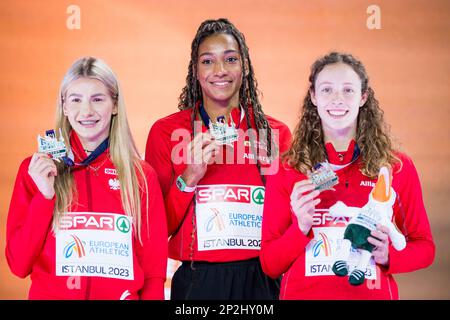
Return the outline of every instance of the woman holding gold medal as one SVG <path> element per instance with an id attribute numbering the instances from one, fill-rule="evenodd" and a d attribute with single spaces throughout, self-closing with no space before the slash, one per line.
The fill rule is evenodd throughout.
<path id="1" fill-rule="evenodd" d="M 183 262 L 172 279 L 171 299 L 277 299 L 279 290 L 278 282 L 267 277 L 262 271 L 259 260 L 265 176 L 277 169 L 271 165 L 277 154 L 287 149 L 291 138 L 289 130 L 284 124 L 264 114 L 257 95 L 257 85 L 244 36 L 227 19 L 205 20 L 200 26 L 192 43 L 191 56 L 186 84 L 179 98 L 180 111 L 159 120 L 151 127 L 147 143 L 146 160 L 156 169 L 165 199 L 169 237 L 169 257 Z"/>
<path id="2" fill-rule="evenodd" d="M 115 75 L 105 63 L 98 59 L 87 57 L 74 62 L 62 81 L 58 102 L 56 131 L 63 134 L 57 138 L 51 130 L 45 138 L 39 137 L 40 151 L 22 162 L 17 176 L 8 216 L 7 229 L 6 257 L 12 272 L 22 278 L 31 276 L 30 299 L 164 299 L 164 283 L 166 275 L 167 253 L 167 232 L 164 206 L 156 173 L 148 164 L 141 160 L 133 141 L 127 120 L 123 98 Z"/>

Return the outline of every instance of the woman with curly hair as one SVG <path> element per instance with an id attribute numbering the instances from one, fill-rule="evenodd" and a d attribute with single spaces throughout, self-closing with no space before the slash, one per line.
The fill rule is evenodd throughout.
<path id="1" fill-rule="evenodd" d="M 409 272 L 429 266 L 433 262 L 435 249 L 424 204 L 418 175 L 411 159 L 393 148 L 381 110 L 369 84 L 367 73 L 362 63 L 349 54 L 333 52 L 315 61 L 309 78 L 310 86 L 304 101 L 301 118 L 295 130 L 292 145 L 280 161 L 280 169 L 277 174 L 268 177 L 263 222 L 261 258 L 263 269 L 272 279 L 283 275 L 280 299 L 398 299 L 398 289 L 392 275 L 396 273 Z M 397 195 L 393 208 L 395 222 L 407 240 L 406 248 L 401 251 L 395 250 L 390 242 L 387 227 L 378 224 L 366 240 L 373 246 L 372 257 L 362 279 L 366 284 L 357 286 L 345 277 L 338 277 L 332 270 L 348 219 L 330 216 L 328 209 L 340 200 L 348 206 L 361 207 L 366 203 L 381 167 L 388 167 L 393 174 L 392 187 Z M 334 173 L 338 179 L 338 184 L 331 188 L 322 189 L 313 181 L 312 174 L 320 165 Z M 356 266 L 349 263 L 347 272 Z"/>
<path id="2" fill-rule="evenodd" d="M 169 235 L 169 257 L 183 262 L 172 278 L 171 299 L 276 299 L 279 294 L 279 282 L 269 278 L 262 271 L 259 259 L 265 176 L 272 168 L 271 163 L 278 151 L 286 151 L 292 135 L 286 125 L 263 113 L 258 97 L 257 84 L 244 35 L 227 19 L 205 20 L 199 27 L 191 47 L 191 55 L 186 82 L 179 99 L 180 111 L 159 120 L 152 126 L 147 140 L 146 159 L 156 170 L 165 198 Z"/>

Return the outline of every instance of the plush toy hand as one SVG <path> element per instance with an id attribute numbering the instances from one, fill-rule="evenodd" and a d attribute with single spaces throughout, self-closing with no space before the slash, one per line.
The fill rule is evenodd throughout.
<path id="1" fill-rule="evenodd" d="M 382 225 L 377 225 L 377 229 L 371 231 L 371 237 L 368 237 L 368 242 L 375 246 L 372 252 L 374 259 L 375 263 L 384 266 L 389 266 L 389 237 L 388 235 L 389 231 L 387 227 Z"/>

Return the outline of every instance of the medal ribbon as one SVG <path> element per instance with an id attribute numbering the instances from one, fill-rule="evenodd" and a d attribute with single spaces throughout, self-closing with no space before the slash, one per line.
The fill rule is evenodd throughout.
<path id="1" fill-rule="evenodd" d="M 80 163 L 74 163 L 73 159 L 70 157 L 64 157 L 63 159 L 66 164 L 71 167 L 74 166 L 81 166 L 79 167 L 87 166 L 90 164 L 97 158 L 108 148 L 109 142 L 109 137 L 107 137 L 91 154 Z"/>
<path id="2" fill-rule="evenodd" d="M 355 143 L 354 151 L 353 154 L 352 158 L 350 162 L 344 165 L 339 165 L 333 164 L 328 162 L 328 159 L 326 162 L 329 164 L 333 171 L 337 171 L 342 169 L 348 166 L 354 162 L 359 158 L 361 152 L 359 146 Z M 314 169 L 316 170 L 322 166 L 322 164 L 321 163 L 314 165 Z"/>
<path id="3" fill-rule="evenodd" d="M 202 121 L 207 128 L 209 129 L 210 122 L 211 122 L 210 118 L 205 109 L 203 105 L 203 103 L 201 103 L 199 107 L 199 110 Z M 240 121 L 237 125 L 236 128 L 239 128 L 240 122 L 242 122 L 242 121 L 244 117 L 244 110 L 241 108 L 240 107 L 241 115 Z M 223 116 L 219 117 L 217 119 L 219 122 L 219 119 L 223 118 Z M 233 121 L 231 114 L 230 115 L 231 121 Z"/>
<path id="4" fill-rule="evenodd" d="M 350 162 L 344 165 L 338 165 L 330 163 L 329 164 L 331 168 L 335 171 L 342 169 L 348 166 L 354 162 L 359 158 L 361 152 L 357 144 L 355 143 L 354 151 L 353 154 L 352 158 Z"/>

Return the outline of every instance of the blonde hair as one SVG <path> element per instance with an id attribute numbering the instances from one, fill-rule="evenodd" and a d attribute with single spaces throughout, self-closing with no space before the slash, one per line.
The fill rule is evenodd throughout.
<path id="1" fill-rule="evenodd" d="M 283 155 L 283 159 L 292 167 L 305 174 L 317 164 L 326 160 L 326 154 L 321 120 L 316 107 L 311 100 L 310 93 L 314 91 L 315 80 L 324 67 L 331 64 L 343 63 L 351 67 L 359 76 L 362 86 L 362 94 L 367 93 L 368 97 L 366 102 L 359 110 L 357 121 L 357 130 L 355 139 L 361 151 L 361 172 L 368 177 L 375 178 L 383 165 L 392 168 L 394 163 L 399 162 L 401 167 L 401 161 L 395 154 L 389 134 L 389 128 L 384 121 L 383 112 L 374 94 L 373 90 L 369 85 L 369 79 L 366 71 L 362 63 L 349 54 L 331 52 L 331 53 L 315 61 L 311 69 L 308 92 L 304 99 L 302 113 L 294 132 L 292 145 L 288 151 Z"/>
<path id="2" fill-rule="evenodd" d="M 148 211 L 148 185 L 140 161 L 140 157 L 131 133 L 126 114 L 124 99 L 116 76 L 107 64 L 101 60 L 91 57 L 85 57 L 76 61 L 66 73 L 60 86 L 56 117 L 56 133 L 61 129 L 62 134 L 68 148 L 70 148 L 69 139 L 72 128 L 63 110 L 66 91 L 72 82 L 80 78 L 97 79 L 105 85 L 117 107 L 117 115 L 112 115 L 109 138 L 109 151 L 110 157 L 116 169 L 120 185 L 121 201 L 126 214 L 132 218 L 135 235 L 141 240 L 141 193 L 145 192 L 147 196 L 146 202 Z M 60 219 L 75 201 L 77 193 L 74 179 L 69 168 L 63 165 L 58 165 L 58 174 L 55 180 L 56 203 L 54 210 L 54 228 L 58 228 Z M 138 179 L 137 170 L 142 179 Z M 142 187 L 139 182 L 143 183 Z"/>

